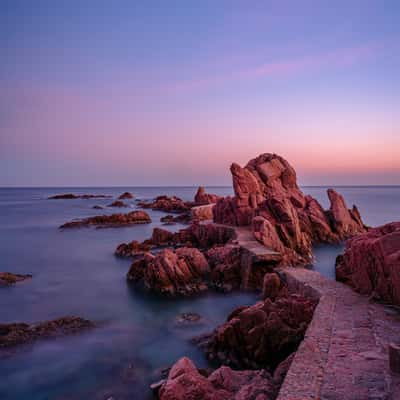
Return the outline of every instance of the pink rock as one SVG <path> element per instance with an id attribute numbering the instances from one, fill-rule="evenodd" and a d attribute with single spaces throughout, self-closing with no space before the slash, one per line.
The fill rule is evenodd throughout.
<path id="1" fill-rule="evenodd" d="M 206 193 L 205 188 L 201 186 L 200 185 L 195 196 L 194 201 L 196 205 L 203 205 L 216 203 L 218 199 L 222 198 L 218 195 Z"/>
<path id="2" fill-rule="evenodd" d="M 344 254 L 336 259 L 336 276 L 337 280 L 347 283 L 357 291 L 364 294 L 371 294 L 375 297 L 387 302 L 400 305 L 400 222 L 393 222 L 383 226 L 371 229 L 366 233 L 354 237 L 346 242 L 346 246 Z"/>
<path id="3" fill-rule="evenodd" d="M 205 220 L 212 220 L 213 218 L 213 210 L 214 204 L 208 204 L 206 205 L 196 206 L 191 209 L 191 212 L 192 220 L 202 221 Z"/>

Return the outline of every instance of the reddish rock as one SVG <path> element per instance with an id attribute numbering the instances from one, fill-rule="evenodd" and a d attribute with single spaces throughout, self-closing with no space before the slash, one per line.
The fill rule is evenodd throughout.
<path id="1" fill-rule="evenodd" d="M 145 253 L 150 251 L 152 247 L 152 245 L 145 242 L 141 243 L 135 240 L 131 241 L 133 242 L 127 243 L 122 243 L 117 247 L 115 251 L 115 255 L 119 257 L 132 257 L 140 255 L 144 255 Z"/>
<path id="2" fill-rule="evenodd" d="M 99 228 L 114 227 L 122 227 L 136 224 L 140 224 L 151 223 L 151 218 L 146 212 L 142 211 L 134 211 L 124 214 L 117 214 L 96 216 L 74 221 L 68 222 L 60 226 L 60 229 L 85 227 L 94 226 Z"/>
<path id="3" fill-rule="evenodd" d="M 194 201 L 196 205 L 204 205 L 216 203 L 216 202 L 222 197 L 217 195 L 213 194 L 206 193 L 205 188 L 201 186 L 200 185 L 195 196 Z"/>
<path id="4" fill-rule="evenodd" d="M 340 241 L 366 230 L 356 206 L 348 210 L 343 197 L 331 189 L 327 192 L 331 203 L 330 210 L 325 211 L 316 200 L 309 196 L 305 196 L 297 185 L 297 180 L 295 171 L 286 160 L 275 154 L 264 154 L 252 160 L 243 168 L 236 164 L 232 164 L 231 169 L 235 197 L 228 197 L 218 200 L 213 210 L 214 222 L 240 226 L 252 225 L 256 239 L 269 248 L 283 254 L 283 261 L 287 264 L 305 264 L 312 259 L 312 243 L 325 242 L 330 243 Z"/>
<path id="5" fill-rule="evenodd" d="M 347 241 L 344 254 L 338 257 L 336 261 L 336 279 L 350 285 L 357 291 L 363 294 L 371 294 L 376 298 L 393 304 L 400 305 L 400 222 L 393 222 L 380 227 L 371 229 L 366 233 L 356 236 Z"/>
<path id="6" fill-rule="evenodd" d="M 108 207 L 118 207 L 122 208 L 124 207 L 128 207 L 128 205 L 121 201 L 117 200 L 108 205 Z"/>
<path id="7" fill-rule="evenodd" d="M 167 379 L 161 386 L 158 393 L 158 399 L 163 400 L 247 400 L 251 399 L 264 400 L 271 400 L 275 398 L 277 393 L 277 386 L 274 384 L 270 375 L 267 371 L 235 371 L 228 367 L 222 367 L 213 372 L 207 377 L 201 374 L 190 359 L 183 357 L 177 361 L 171 369 Z"/>
<path id="8" fill-rule="evenodd" d="M 262 298 L 265 299 L 270 298 L 273 302 L 277 297 L 287 296 L 288 292 L 286 286 L 281 279 L 277 273 L 266 273 L 264 276 L 263 283 Z"/>
<path id="9" fill-rule="evenodd" d="M 119 196 L 118 199 L 122 200 L 127 199 L 133 199 L 134 197 L 132 193 L 128 192 L 125 192 Z"/>
<path id="10" fill-rule="evenodd" d="M 169 244 L 173 244 L 175 240 L 174 239 L 174 233 L 164 229 L 155 227 L 153 231 L 151 239 L 151 243 L 157 246 L 165 245 Z"/>
<path id="11" fill-rule="evenodd" d="M 33 324 L 20 323 L 0 324 L 0 348 L 15 346 L 31 342 L 41 338 L 46 338 L 62 336 L 63 335 L 76 333 L 86 329 L 94 327 L 94 325 L 91 321 L 77 317 L 70 317 L 68 316 L 57 319 Z"/>
<path id="12" fill-rule="evenodd" d="M 210 271 L 208 262 L 204 256 L 198 249 L 182 247 L 176 250 L 166 249 L 154 256 L 148 253 L 144 257 L 143 259 L 133 263 L 127 276 L 128 280 L 142 283 L 145 289 L 158 293 L 171 296 L 182 295 L 189 295 L 207 289 L 207 285 L 204 282 Z"/>
<path id="13" fill-rule="evenodd" d="M 206 205 L 196 206 L 191 209 L 191 216 L 192 220 L 202 221 L 207 220 L 213 220 L 213 210 L 214 204 L 208 204 Z"/>
<path id="14" fill-rule="evenodd" d="M 32 275 L 28 274 L 15 274 L 8 272 L 0 272 L 0 287 L 3 286 L 9 286 L 22 281 L 33 278 L 32 277 Z"/>
<path id="15" fill-rule="evenodd" d="M 67 194 L 61 194 L 48 197 L 48 199 L 83 199 L 102 198 L 109 198 L 112 196 L 106 195 L 95 195 L 91 194 L 77 195 L 69 193 Z"/>
<path id="16" fill-rule="evenodd" d="M 185 202 L 181 199 L 175 196 L 170 197 L 166 196 L 158 196 L 154 201 L 150 202 L 139 202 L 137 206 L 144 208 L 149 208 L 170 213 L 179 213 L 189 211 L 191 207 L 191 203 Z"/>
<path id="17" fill-rule="evenodd" d="M 273 369 L 296 349 L 303 338 L 307 327 L 312 318 L 315 304 L 299 295 L 291 295 L 289 296 L 279 297 L 274 301 L 267 299 L 249 307 L 239 309 L 230 315 L 227 322 L 215 331 L 207 347 L 206 353 L 210 360 L 237 368 L 269 368 Z"/>

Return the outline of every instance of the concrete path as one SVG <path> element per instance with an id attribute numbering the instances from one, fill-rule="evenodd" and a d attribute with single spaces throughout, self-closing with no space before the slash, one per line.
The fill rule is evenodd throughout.
<path id="1" fill-rule="evenodd" d="M 288 280 L 289 288 L 313 297 L 319 297 L 319 303 L 305 337 L 297 353 L 279 394 L 278 400 L 306 400 L 310 399 L 333 400 L 400 400 L 400 376 L 390 372 L 388 357 L 388 343 L 400 341 L 400 313 L 394 309 L 370 301 L 367 297 L 359 295 L 343 284 L 325 278 L 317 272 L 304 269 L 286 268 L 282 270 Z"/>

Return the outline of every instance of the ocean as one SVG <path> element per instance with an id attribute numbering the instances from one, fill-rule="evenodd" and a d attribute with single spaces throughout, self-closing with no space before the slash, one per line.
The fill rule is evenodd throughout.
<path id="1" fill-rule="evenodd" d="M 186 200 L 192 200 L 196 191 L 196 187 L 122 187 L 80 188 L 0 188 L 0 271 L 32 274 L 34 278 L 11 287 L 0 288 L 0 323 L 42 321 L 66 315 L 80 316 L 96 322 L 99 326 L 88 332 L 55 340 L 44 340 L 18 350 L 14 356 L 0 359 L 0 400 L 89 399 L 151 399 L 152 395 L 148 387 L 151 382 L 158 380 L 162 369 L 169 366 L 182 356 L 189 356 L 200 366 L 206 367 L 207 363 L 201 351 L 189 342 L 191 337 L 211 331 L 225 320 L 228 314 L 237 306 L 254 304 L 258 297 L 253 293 L 237 293 L 225 294 L 209 293 L 189 299 L 167 300 L 137 292 L 125 279 L 131 260 L 116 258 L 113 253 L 118 243 L 149 238 L 154 227 L 161 226 L 160 219 L 166 213 L 148 210 L 153 223 L 115 229 L 81 229 L 60 231 L 57 226 L 72 219 L 106 213 L 120 212 L 120 209 L 93 210 L 92 205 L 108 205 L 113 199 L 47 200 L 49 196 L 60 193 L 93 194 L 106 194 L 116 197 L 127 190 L 135 194 L 135 199 L 146 200 L 162 194 L 175 195 Z M 345 198 L 349 207 L 353 204 L 357 204 L 366 225 L 374 226 L 400 219 L 400 187 L 378 186 L 374 187 L 340 187 L 336 188 Z M 314 269 L 334 280 L 334 261 L 344 246 L 316 246 Z M 185 327 L 177 326 L 174 319 L 182 312 L 194 312 L 204 316 L 204 323 Z M 325 187 L 302 187 L 303 191 L 317 198 L 325 208 L 329 206 Z M 206 190 L 221 195 L 232 195 L 231 187 L 213 187 Z M 184 226 L 177 224 L 166 229 L 177 230 Z M 137 208 L 135 200 L 127 200 L 133 209 Z"/>

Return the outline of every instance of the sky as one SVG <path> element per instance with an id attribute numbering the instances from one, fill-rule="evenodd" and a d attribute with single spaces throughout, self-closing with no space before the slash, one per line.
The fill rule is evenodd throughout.
<path id="1" fill-rule="evenodd" d="M 359 0 L 199 1 L 7 0 L 0 1 L 0 186 L 106 186 L 231 185 L 229 166 L 233 161 L 243 165 L 261 153 L 278 153 L 294 165 L 301 185 L 387 185 L 400 183 L 400 2 L 396 0 Z"/>

